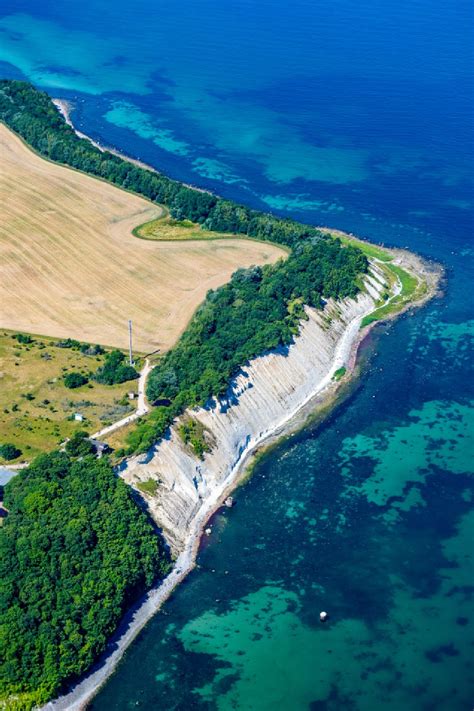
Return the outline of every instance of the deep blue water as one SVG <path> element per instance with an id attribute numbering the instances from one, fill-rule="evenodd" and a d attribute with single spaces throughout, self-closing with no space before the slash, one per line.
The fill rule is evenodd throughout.
<path id="1" fill-rule="evenodd" d="M 215 518 L 215 532 L 200 555 L 199 566 L 131 648 L 118 672 L 93 703 L 93 709 L 264 709 L 454 711 L 473 707 L 473 525 L 472 453 L 474 382 L 472 370 L 473 300 L 473 258 L 472 4 L 437 0 L 274 2 L 137 2 L 4 0 L 0 7 L 0 68 L 5 77 L 25 77 L 57 96 L 75 101 L 74 121 L 85 132 L 151 164 L 170 175 L 246 203 L 317 224 L 342 228 L 378 241 L 411 248 L 446 265 L 443 298 L 375 333 L 365 348 L 363 377 L 354 393 L 321 428 L 310 427 L 272 452 L 238 493 L 236 509 Z M 323 607 L 331 612 L 330 624 L 322 628 L 316 618 Z"/>

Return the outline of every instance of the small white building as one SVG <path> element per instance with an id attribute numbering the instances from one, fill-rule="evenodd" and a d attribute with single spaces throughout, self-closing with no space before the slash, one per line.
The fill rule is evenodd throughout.
<path id="1" fill-rule="evenodd" d="M 74 416 L 74 421 L 82 422 L 84 421 L 84 417 L 83 415 L 79 413 L 75 413 Z"/>

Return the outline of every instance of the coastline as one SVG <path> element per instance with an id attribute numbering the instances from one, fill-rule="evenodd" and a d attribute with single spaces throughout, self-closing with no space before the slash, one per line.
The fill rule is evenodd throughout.
<path id="1" fill-rule="evenodd" d="M 114 672 L 123 655 L 132 642 L 178 586 L 194 568 L 204 528 L 211 517 L 222 505 L 224 499 L 248 477 L 257 458 L 282 439 L 301 429 L 309 419 L 320 413 L 323 419 L 330 412 L 340 392 L 351 380 L 356 369 L 358 352 L 361 344 L 376 324 L 394 319 L 406 311 L 421 306 L 436 294 L 442 271 L 416 255 L 404 250 L 384 248 L 429 287 L 413 301 L 403 304 L 397 311 L 360 329 L 364 316 L 372 312 L 373 307 L 365 314 L 358 315 L 347 327 L 338 344 L 330 372 L 318 383 L 317 387 L 280 421 L 276 423 L 262 436 L 249 441 L 246 445 L 227 479 L 217 487 L 197 512 L 189 527 L 183 551 L 178 555 L 169 574 L 144 595 L 125 615 L 103 654 L 85 675 L 70 687 L 70 691 L 42 706 L 42 709 L 61 711 L 85 709 L 87 705 Z M 115 150 L 101 145 L 74 128 L 70 115 L 73 105 L 68 100 L 52 99 L 55 105 L 79 137 L 89 141 L 101 151 L 109 151 L 122 158 L 141 167 L 157 172 L 154 168 Z M 333 380 L 334 373 L 341 365 L 345 365 L 346 373 L 340 381 Z M 328 228 L 336 235 L 338 230 Z"/>
<path id="2" fill-rule="evenodd" d="M 74 103 L 68 100 L 53 98 L 51 100 L 63 117 L 65 121 L 74 131 L 76 135 L 80 138 L 88 141 L 102 152 L 109 152 L 137 166 L 154 172 L 158 172 L 155 168 L 137 159 L 132 158 L 111 147 L 103 145 L 94 140 L 90 137 L 77 129 L 74 125 L 71 119 L 71 114 L 74 109 Z"/>
<path id="3" fill-rule="evenodd" d="M 146 170 L 159 174 L 158 170 L 152 166 L 138 159 L 130 157 L 117 149 L 106 145 L 101 144 L 76 128 L 71 118 L 71 114 L 75 107 L 73 101 L 57 98 L 50 99 L 63 117 L 65 121 L 74 131 L 77 136 L 81 139 L 89 141 L 95 147 L 102 152 L 108 152 L 126 161 Z M 183 185 L 199 192 L 212 194 L 210 191 L 188 183 L 183 183 Z"/>
<path id="4" fill-rule="evenodd" d="M 104 653 L 102 660 L 94 669 L 68 693 L 44 705 L 43 709 L 53 711 L 78 711 L 84 708 L 112 674 L 129 645 L 187 575 L 194 569 L 202 535 L 207 522 L 222 505 L 224 499 L 237 488 L 246 475 L 248 468 L 258 453 L 298 427 L 292 424 L 304 407 L 317 397 L 323 396 L 323 391 L 337 389 L 340 383 L 331 382 L 333 373 L 339 366 L 340 359 L 351 353 L 355 341 L 359 339 L 358 326 L 364 314 L 353 319 L 340 341 L 331 371 L 312 393 L 281 421 L 275 424 L 270 432 L 263 437 L 249 441 L 230 475 L 197 512 L 189 530 L 184 549 L 178 556 L 171 571 L 165 579 L 149 591 L 135 610 L 130 619 L 122 623 L 109 644 L 109 651 Z"/>
<path id="5" fill-rule="evenodd" d="M 208 521 L 221 506 L 226 497 L 232 492 L 248 477 L 257 458 L 283 438 L 289 436 L 303 427 L 309 418 L 321 413 L 323 418 L 329 413 L 343 387 L 350 382 L 356 369 L 358 352 L 362 342 L 379 321 L 371 323 L 361 329 L 360 325 L 364 317 L 373 311 L 372 307 L 366 313 L 360 314 L 348 324 L 337 345 L 330 371 L 296 407 L 262 436 L 254 438 L 247 443 L 230 474 L 212 493 L 198 510 L 190 524 L 183 550 L 177 557 L 172 569 L 166 578 L 150 590 L 126 615 L 102 656 L 85 676 L 64 695 L 44 705 L 43 709 L 59 711 L 84 709 L 113 673 L 128 647 L 177 587 L 194 568 L 203 533 Z M 387 250 L 395 256 L 409 262 L 411 269 L 416 269 L 416 275 L 422 277 L 429 288 L 417 301 L 406 304 L 396 313 L 390 315 L 382 321 L 388 321 L 411 309 L 422 305 L 436 294 L 441 273 L 419 257 L 402 250 Z M 346 366 L 346 374 L 339 382 L 333 379 L 334 373 L 342 365 Z"/>

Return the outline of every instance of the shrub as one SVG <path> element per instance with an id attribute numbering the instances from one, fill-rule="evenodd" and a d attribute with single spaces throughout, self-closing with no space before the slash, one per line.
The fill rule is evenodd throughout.
<path id="1" fill-rule="evenodd" d="M 81 348 L 81 343 L 74 339 L 68 338 L 62 340 L 55 343 L 56 347 L 63 348 L 69 348 L 77 350 Z"/>
<path id="2" fill-rule="evenodd" d="M 158 490 L 159 486 L 158 482 L 154 479 L 150 479 L 143 481 L 137 482 L 136 487 L 143 493 L 151 496 L 155 496 Z"/>
<path id="3" fill-rule="evenodd" d="M 74 389 L 80 387 L 88 382 L 88 378 L 82 374 L 77 372 L 73 372 L 65 375 L 64 378 L 64 383 L 66 387 L 70 389 Z"/>
<path id="4" fill-rule="evenodd" d="M 90 345 L 86 343 L 87 344 L 82 344 L 80 347 L 80 352 L 86 355 L 93 356 L 101 355 L 105 352 L 103 348 L 99 345 Z"/>
<path id="5" fill-rule="evenodd" d="M 0 446 L 0 456 L 4 458 L 5 460 L 9 461 L 15 459 L 21 455 L 21 450 L 14 445 L 10 443 L 6 443 Z"/>
<path id="6" fill-rule="evenodd" d="M 29 344 L 33 343 L 33 340 L 31 336 L 27 334 L 18 333 L 15 337 L 18 342 L 22 344 Z"/>
<path id="7" fill-rule="evenodd" d="M 189 444 L 198 458 L 204 459 L 204 454 L 211 451 L 211 447 L 206 438 L 206 431 L 203 425 L 198 421 L 192 418 L 186 418 L 179 427 L 179 433 L 184 443 Z"/>

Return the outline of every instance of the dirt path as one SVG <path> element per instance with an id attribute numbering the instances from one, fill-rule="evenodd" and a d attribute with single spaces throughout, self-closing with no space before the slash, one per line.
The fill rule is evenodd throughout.
<path id="1" fill-rule="evenodd" d="M 152 367 L 148 359 L 146 359 L 145 364 L 139 375 L 138 384 L 137 408 L 135 412 L 108 426 L 90 436 L 94 439 L 99 439 L 136 420 L 147 413 L 150 409 L 146 399 L 146 384 L 147 378 L 152 369 Z"/>

